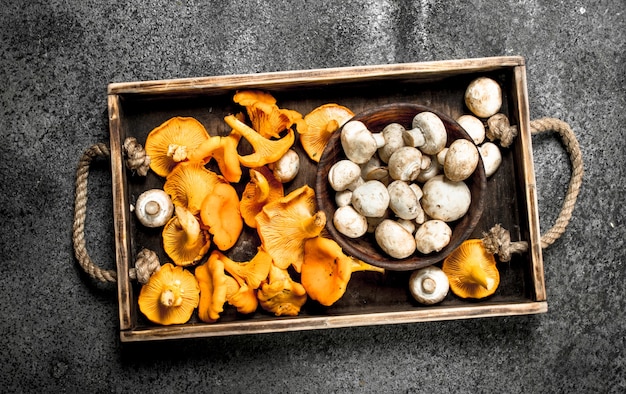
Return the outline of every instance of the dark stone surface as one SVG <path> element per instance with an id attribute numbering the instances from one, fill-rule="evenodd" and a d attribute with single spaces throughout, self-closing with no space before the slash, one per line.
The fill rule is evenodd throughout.
<path id="1" fill-rule="evenodd" d="M 624 392 L 626 388 L 626 254 L 625 249 L 626 125 L 626 7 L 623 1 L 342 1 L 211 2 L 197 1 L 7 1 L 2 2 L 0 13 L 0 138 L 2 145 L 0 156 L 2 233 L 0 239 L 0 331 L 0 386 L 4 392 L 269 392 Z M 194 340 L 125 346 L 119 342 L 116 293 L 113 287 L 94 283 L 80 271 L 72 252 L 71 233 L 75 168 L 82 150 L 96 142 L 108 142 L 106 88 L 108 83 L 185 77 L 492 56 L 519 55 L 526 57 L 531 118 L 554 117 L 567 121 L 577 134 L 585 162 L 585 182 L 567 232 L 544 252 L 549 312 L 541 315 Z M 542 230 L 550 227 L 558 214 L 571 170 L 563 148 L 553 135 L 533 138 Z M 105 268 L 115 267 L 110 174 L 106 162 L 93 167 L 89 192 L 88 249 Z"/>

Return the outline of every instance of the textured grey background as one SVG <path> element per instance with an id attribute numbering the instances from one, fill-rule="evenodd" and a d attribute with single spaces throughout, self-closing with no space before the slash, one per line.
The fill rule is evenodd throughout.
<path id="1" fill-rule="evenodd" d="M 626 388 L 626 300 L 625 203 L 626 6 L 623 0 L 579 1 L 457 1 L 191 1 L 187 0 L 107 1 L 84 0 L 6 1 L 0 3 L 0 157 L 2 233 L 0 239 L 0 390 L 12 392 L 168 392 L 191 391 L 234 392 L 624 392 Z M 569 123 L 579 138 L 585 161 L 585 179 L 576 210 L 565 235 L 544 252 L 549 312 L 543 315 L 192 340 L 124 347 L 119 340 L 115 288 L 94 283 L 81 272 L 72 254 L 71 235 L 74 172 L 81 151 L 95 142 L 108 142 L 106 90 L 107 83 L 214 75 L 465 58 L 517 54 L 526 57 L 531 118 L 556 117 Z M 565 151 L 554 136 L 533 138 L 542 229 L 548 229 L 558 214 L 570 171 Z M 87 238 L 90 253 L 107 268 L 114 268 L 111 182 L 107 162 L 92 168 Z"/>

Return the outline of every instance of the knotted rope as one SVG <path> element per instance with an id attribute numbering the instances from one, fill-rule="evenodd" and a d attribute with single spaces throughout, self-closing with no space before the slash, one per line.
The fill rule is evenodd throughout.
<path id="1" fill-rule="evenodd" d="M 146 154 L 145 150 L 142 145 L 138 143 L 134 137 L 128 137 L 124 142 L 123 146 L 123 150 L 126 157 L 126 167 L 131 170 L 136 171 L 137 174 L 141 176 L 146 176 L 148 171 L 150 167 L 150 157 Z"/>
<path id="2" fill-rule="evenodd" d="M 583 174 L 583 166 L 582 153 L 575 135 L 567 123 L 555 118 L 541 118 L 530 122 L 530 130 L 532 135 L 550 131 L 556 132 L 560 137 L 565 147 L 571 161 L 572 171 L 568 188 L 560 213 L 553 227 L 541 236 L 541 247 L 545 249 L 556 241 L 564 232 L 571 218 L 582 182 Z M 511 242 L 509 231 L 496 224 L 491 230 L 483 235 L 483 242 L 488 251 L 493 254 L 498 254 L 500 261 L 510 261 L 511 254 L 525 252 L 528 248 L 528 243 L 524 241 Z M 488 120 L 488 139 L 499 139 L 504 147 L 503 141 L 509 145 L 518 133 L 517 126 L 510 126 L 507 117 L 499 113 Z"/>
<path id="3" fill-rule="evenodd" d="M 75 256 L 85 272 L 93 278 L 103 282 L 116 282 L 117 278 L 116 270 L 103 270 L 93 262 L 86 249 L 84 230 L 86 216 L 88 176 L 92 161 L 99 157 L 110 157 L 110 152 L 106 144 L 98 143 L 87 149 L 80 158 L 76 174 L 73 231 L 73 240 Z M 123 147 L 126 158 L 126 166 L 141 175 L 146 175 L 150 160 L 142 146 L 133 138 L 128 138 L 124 143 Z M 147 281 L 151 273 L 158 269 L 160 265 L 158 258 L 154 252 L 144 249 L 137 255 L 138 259 L 134 267 L 129 274 L 132 280 Z"/>

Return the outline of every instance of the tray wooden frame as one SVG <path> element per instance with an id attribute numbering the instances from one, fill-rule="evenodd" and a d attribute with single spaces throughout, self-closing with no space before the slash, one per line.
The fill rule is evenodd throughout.
<path id="1" fill-rule="evenodd" d="M 521 56 L 496 57 L 384 65 L 289 71 L 109 84 L 108 92 L 112 180 L 120 329 L 121 340 L 125 342 L 277 332 L 460 319 L 545 313 L 547 308 L 531 141 L 525 63 Z M 481 75 L 492 75 L 500 80 L 505 98 L 503 109 L 519 130 L 519 135 L 505 160 L 505 167 L 497 182 L 505 182 L 504 198 L 515 201 L 501 202 L 497 195 L 493 199 L 493 214 L 487 214 L 482 230 L 498 221 L 511 227 L 513 237 L 528 241 L 529 251 L 503 267 L 515 274 L 511 282 L 518 292 L 478 302 L 460 300 L 449 294 L 452 301 L 424 308 L 409 301 L 379 308 L 347 303 L 336 310 L 314 310 L 296 317 L 280 318 L 262 314 L 253 318 L 227 318 L 215 324 L 205 324 L 196 320 L 184 325 L 164 327 L 144 323 L 136 306 L 137 285 L 130 282 L 128 273 L 140 244 L 150 241 L 139 232 L 130 211 L 138 181 L 125 169 L 121 145 L 127 136 L 134 136 L 138 128 L 142 137 L 162 120 L 149 114 L 152 105 L 164 116 L 189 102 L 222 100 L 240 89 L 264 89 L 276 94 L 282 107 L 291 108 L 310 95 L 320 100 L 326 90 L 354 105 L 355 112 L 365 107 L 395 100 L 416 97 L 422 104 L 435 106 L 456 116 L 463 112 L 460 83 Z M 222 114 L 218 109 L 214 116 L 210 108 L 200 113 L 210 122 L 218 122 Z M 314 174 L 307 174 L 299 181 L 313 184 Z M 362 96 L 350 98 L 345 92 L 353 88 Z M 355 279 L 356 286 L 378 280 L 365 276 L 362 283 Z M 391 277 L 390 282 L 400 286 L 404 277 Z M 502 188 L 493 184 L 493 194 L 502 192 Z M 232 103 L 225 103 L 224 111 L 233 110 Z M 376 89 L 382 89 L 382 96 L 377 96 Z M 395 289 L 394 297 L 403 295 Z M 514 214 L 507 216 L 508 206 Z M 227 132 L 218 127 L 216 133 Z M 173 103 L 174 109 L 165 108 Z M 507 195 L 512 189 L 514 196 Z"/>

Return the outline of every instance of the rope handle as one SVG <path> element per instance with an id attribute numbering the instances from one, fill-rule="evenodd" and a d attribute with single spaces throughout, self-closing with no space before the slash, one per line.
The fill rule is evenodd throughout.
<path id="1" fill-rule="evenodd" d="M 540 118 L 530 122 L 530 130 L 532 135 L 553 131 L 558 134 L 570 158 L 572 170 L 568 187 L 561 210 L 554 224 L 547 232 L 542 235 L 540 240 L 542 249 L 549 247 L 564 233 L 571 218 L 582 183 L 583 175 L 583 166 L 582 153 L 577 139 L 571 128 L 566 122 L 553 118 Z M 524 241 L 511 242 L 509 232 L 497 224 L 484 235 L 483 241 L 488 251 L 493 254 L 498 254 L 500 260 L 506 262 L 510 260 L 512 254 L 528 251 L 528 243 Z M 507 147 L 517 134 L 517 127 L 509 125 L 508 118 L 502 114 L 496 114 L 488 120 L 487 136 L 491 139 L 499 139 L 502 146 Z"/>
<path id="2" fill-rule="evenodd" d="M 96 265 L 87 252 L 84 231 L 86 214 L 88 177 L 91 163 L 98 158 L 110 158 L 110 150 L 105 144 L 99 143 L 91 146 L 84 152 L 80 159 L 76 174 L 73 231 L 73 242 L 75 255 L 80 265 L 89 276 L 102 282 L 117 282 L 117 274 L 115 270 L 105 270 Z M 130 137 L 125 140 L 123 147 L 127 168 L 142 176 L 146 175 L 149 169 L 150 159 L 141 145 L 134 138 Z M 142 283 L 146 283 L 152 273 L 160 268 L 160 263 L 155 252 L 144 249 L 138 253 L 135 268 L 131 268 L 129 275 L 131 279 L 136 279 Z"/>

